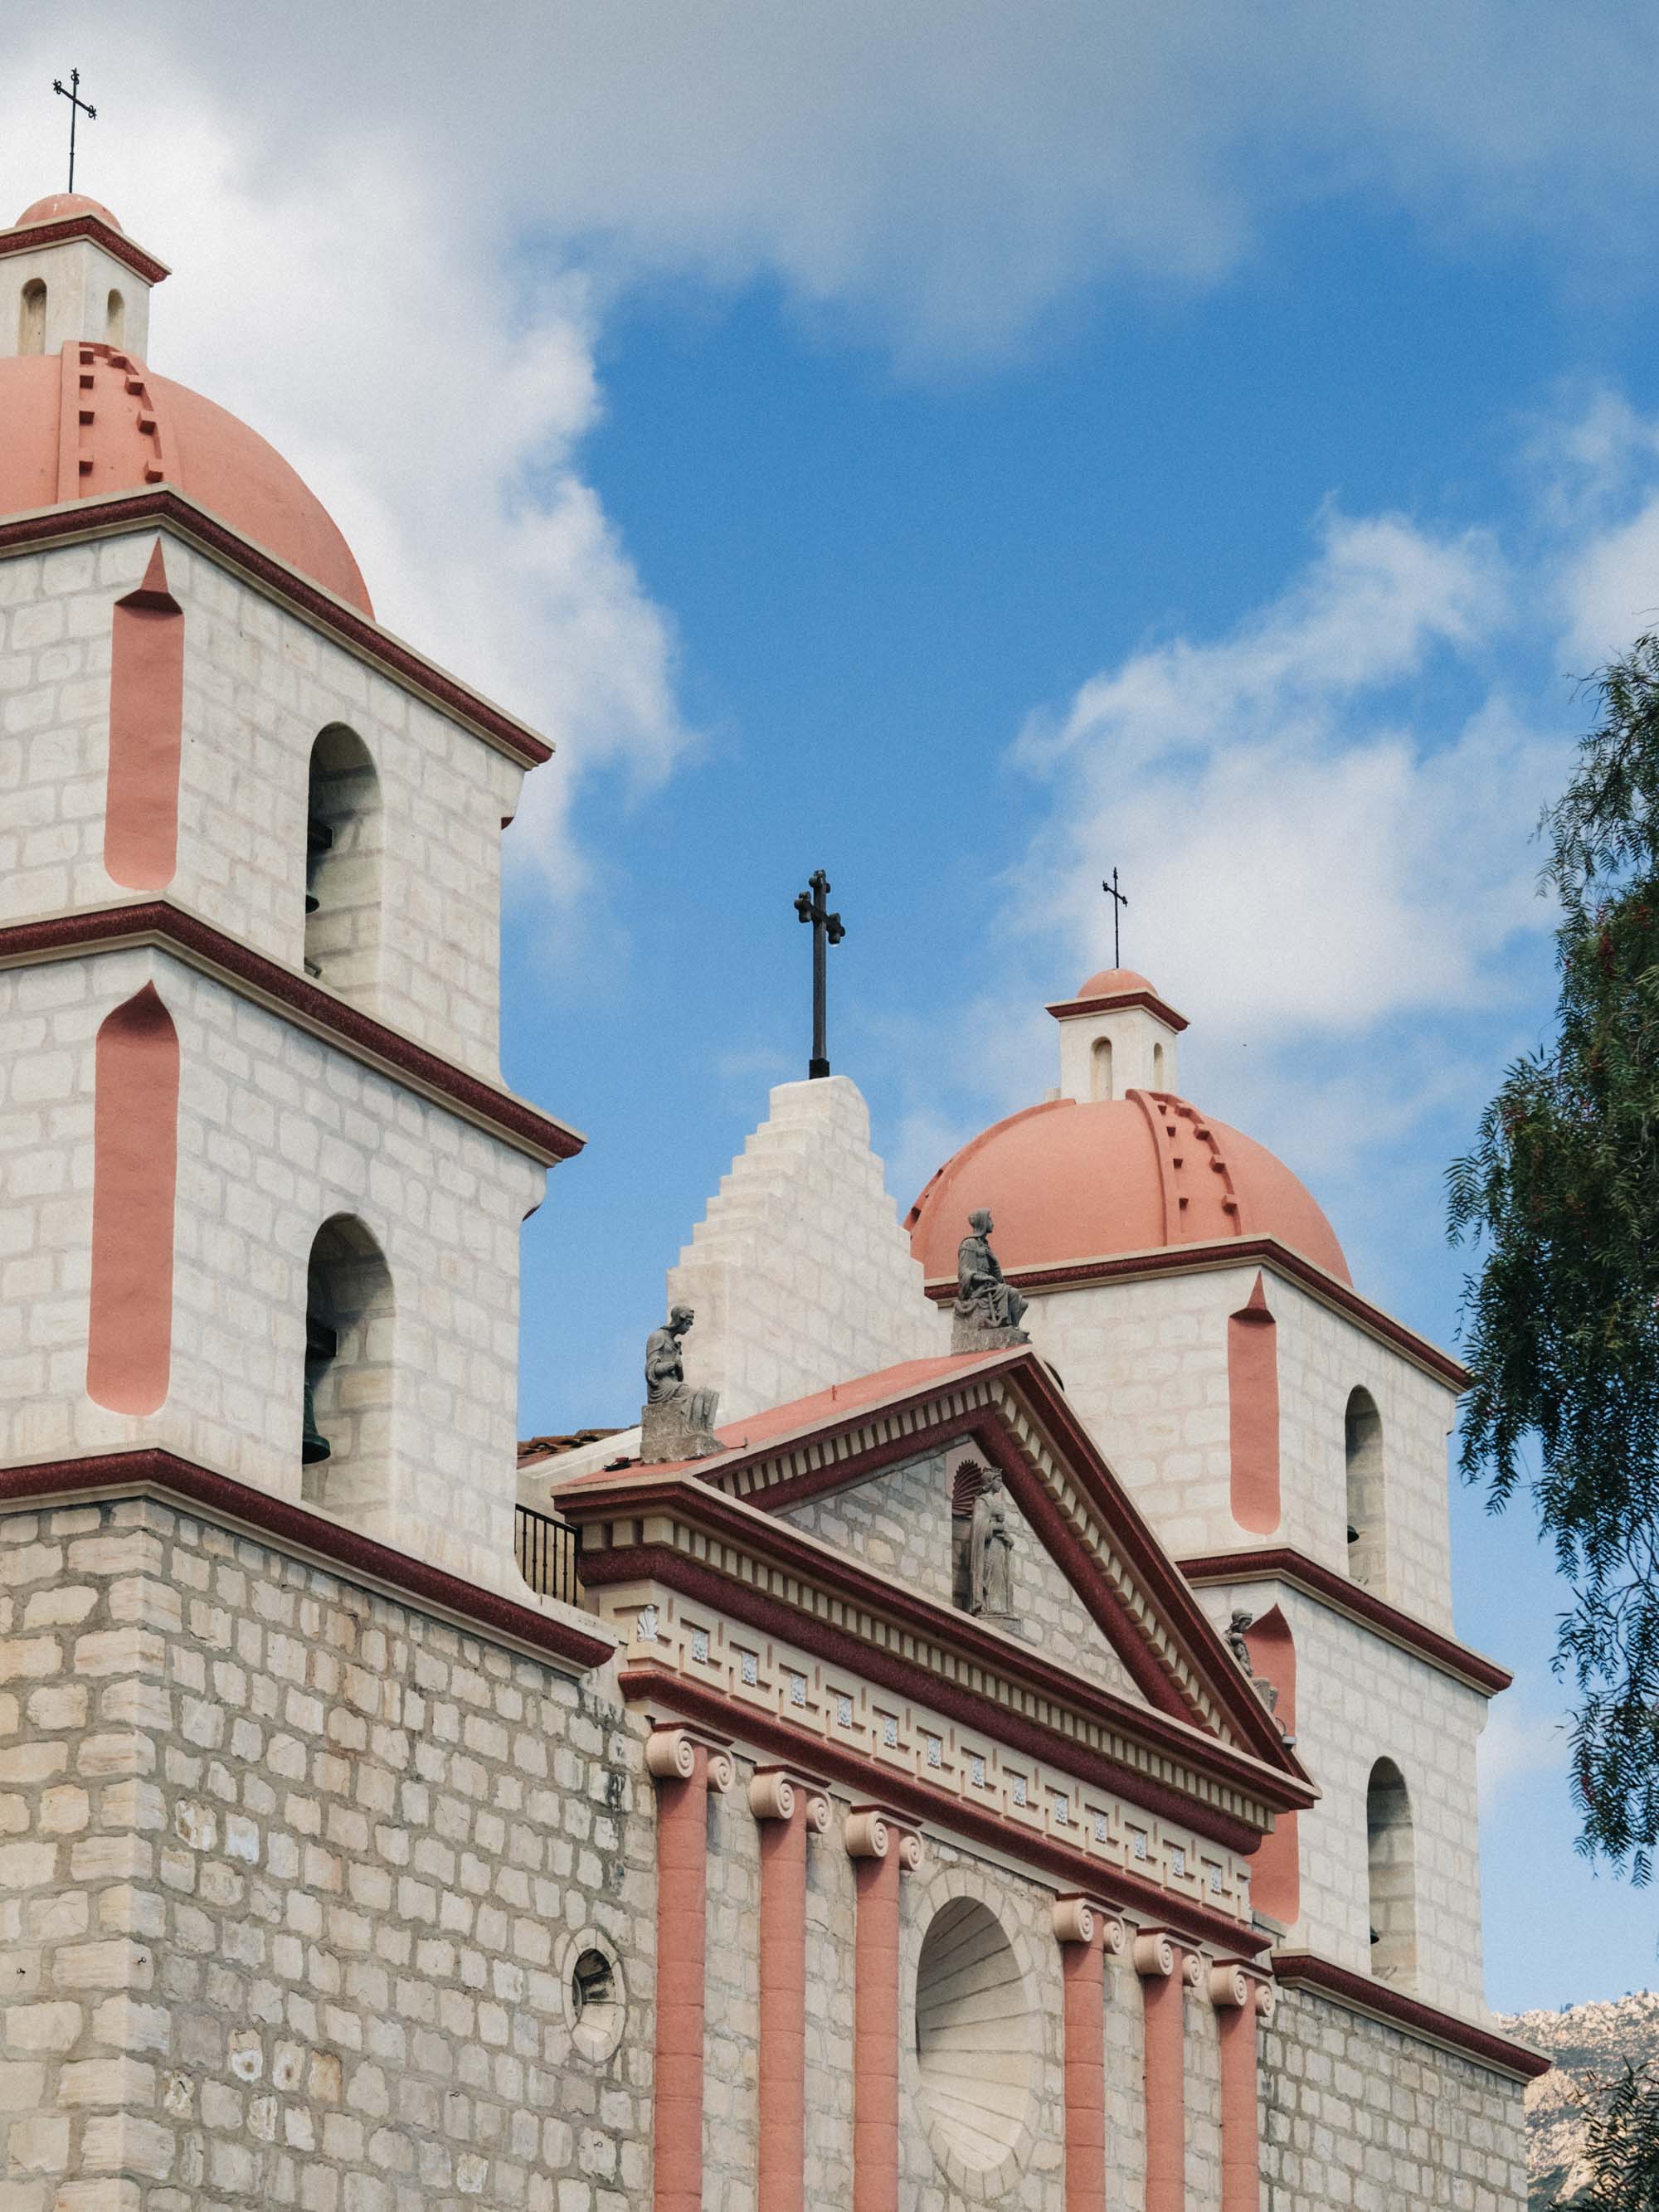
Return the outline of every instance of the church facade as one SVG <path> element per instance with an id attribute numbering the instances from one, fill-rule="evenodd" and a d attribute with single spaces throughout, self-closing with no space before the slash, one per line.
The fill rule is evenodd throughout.
<path id="1" fill-rule="evenodd" d="M 1521 2212 L 1521 2087 L 1543 2063 L 1495 2031 L 1482 1999 L 1474 1744 L 1504 1671 L 1453 1635 L 1444 1450 L 1462 1370 L 1356 1288 L 1329 1224 L 1288 1168 L 1179 1094 L 1180 1018 L 1146 978 L 1113 969 L 1056 1005 L 1058 1087 L 959 1151 L 900 1223 L 847 1078 L 782 1085 L 670 1274 L 664 1304 L 696 1315 L 654 1359 L 662 1400 L 641 1429 L 515 1449 L 519 1225 L 582 1138 L 504 1088 L 497 1060 L 499 839 L 543 740 L 380 625 L 349 547 L 304 483 L 246 424 L 148 366 L 149 292 L 167 270 L 95 202 L 59 197 L 0 238 L 0 2097 L 4 2212 L 172 2212 L 269 2203 L 317 2212 L 496 2206 L 553 2212 L 1321 2211 L 1329 2206 Z M 976 1308 L 957 1253 L 981 1215 L 1002 1287 Z M 718 1393 L 714 1434 L 676 1452 L 674 1412 Z"/>

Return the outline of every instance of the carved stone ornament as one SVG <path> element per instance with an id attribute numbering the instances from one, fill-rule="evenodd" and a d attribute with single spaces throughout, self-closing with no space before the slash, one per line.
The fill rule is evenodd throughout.
<path id="1" fill-rule="evenodd" d="M 1098 1942 L 1107 1957 L 1119 1957 L 1126 1948 L 1127 1936 L 1123 1923 L 1112 1911 L 1081 1895 L 1057 1898 L 1052 1909 L 1052 1924 L 1055 1939 L 1062 1944 Z"/>
<path id="2" fill-rule="evenodd" d="M 1030 1342 L 1029 1336 L 1018 1325 L 1028 1305 L 1022 1295 L 1007 1285 L 989 1243 L 994 1223 L 990 1212 L 979 1208 L 969 1214 L 969 1233 L 960 1243 L 958 1259 L 958 1294 L 953 1308 L 952 1353 L 988 1352 Z"/>
<path id="3" fill-rule="evenodd" d="M 646 1765 L 653 1780 L 684 1782 L 692 1780 L 696 1771 L 696 1751 L 700 1747 L 706 1751 L 706 1781 L 709 1789 L 721 1793 L 731 1786 L 736 1774 L 729 1747 L 686 1727 L 654 1728 L 646 1743 Z"/>
<path id="4" fill-rule="evenodd" d="M 674 1463 L 717 1454 L 725 1449 L 714 1431 L 719 1400 L 717 1391 L 688 1387 L 684 1376 L 683 1340 L 694 1323 L 695 1313 L 690 1307 L 678 1305 L 672 1310 L 667 1323 L 648 1336 L 645 1358 L 646 1401 L 641 1410 L 640 1459 L 642 1464 Z"/>
<path id="5" fill-rule="evenodd" d="M 751 1814 L 757 1820 L 790 1820 L 804 1801 L 805 1825 L 810 1833 L 823 1834 L 828 1830 L 830 1809 L 829 1798 L 821 1788 L 782 1768 L 757 1770 L 750 1780 L 748 1795 Z"/>
<path id="6" fill-rule="evenodd" d="M 974 1501 L 969 1539 L 969 1610 L 974 1615 L 996 1622 L 1011 1622 L 1014 1615 L 1012 1582 L 1013 1536 L 1009 1513 L 1009 1501 L 1000 1470 L 993 1468 Z"/>
<path id="7" fill-rule="evenodd" d="M 923 1857 L 920 1836 L 878 1808 L 864 1807 L 853 1809 L 847 1817 L 844 1833 L 848 1854 L 854 1859 L 884 1859 L 895 1848 L 902 1871 L 918 1871 Z"/>

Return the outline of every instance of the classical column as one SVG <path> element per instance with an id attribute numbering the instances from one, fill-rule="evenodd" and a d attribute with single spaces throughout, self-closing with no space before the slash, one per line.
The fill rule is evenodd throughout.
<path id="1" fill-rule="evenodd" d="M 1196 1954 L 1185 1952 L 1166 1930 L 1151 1930 L 1136 1936 L 1133 1960 L 1142 1984 L 1144 2004 L 1144 2084 L 1146 2126 L 1146 2212 L 1185 2212 L 1185 2131 L 1184 1988 L 1199 1983 L 1199 1963 Z"/>
<path id="2" fill-rule="evenodd" d="M 1209 1990 L 1218 2014 L 1222 2107 L 1222 2166 L 1220 2212 L 1261 2212 L 1257 2021 L 1271 2019 L 1275 1997 L 1272 1985 L 1237 1961 L 1224 1961 L 1210 1967 Z"/>
<path id="3" fill-rule="evenodd" d="M 921 1838 L 878 1808 L 862 1807 L 849 1813 L 845 1829 L 846 1849 L 855 1862 L 856 1891 L 854 2086 L 854 2184 L 852 2212 L 898 2212 L 899 2051 L 899 1887 L 902 1870 L 913 1870 L 921 1864 Z"/>
<path id="4" fill-rule="evenodd" d="M 1053 1909 L 1053 1929 L 1061 1948 L 1063 1984 L 1066 2212 L 1103 2212 L 1106 2203 L 1104 1956 L 1121 1954 L 1127 1940 L 1120 1920 L 1079 1895 L 1058 1899 Z"/>
<path id="5" fill-rule="evenodd" d="M 727 1748 L 685 1727 L 656 1728 L 646 1743 L 647 1768 L 657 1783 L 658 1936 L 654 2128 L 654 2212 L 702 2212 L 702 2148 L 707 1883 L 706 1793 L 729 1786 L 733 1771 Z"/>
<path id="6" fill-rule="evenodd" d="M 760 1827 L 758 2160 L 758 2212 L 805 2212 L 805 2160 L 806 1855 L 808 1832 L 822 1834 L 829 1826 L 829 1800 L 821 1791 L 782 1768 L 757 1770 L 749 1786 L 749 1805 Z"/>

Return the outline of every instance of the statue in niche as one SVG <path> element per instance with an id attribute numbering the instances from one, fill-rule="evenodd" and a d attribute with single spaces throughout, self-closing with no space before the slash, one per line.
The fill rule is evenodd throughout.
<path id="1" fill-rule="evenodd" d="M 987 1350 L 1030 1342 L 1029 1335 L 1018 1326 L 1028 1305 L 1023 1296 L 1006 1283 L 1000 1265 L 989 1245 L 994 1223 L 989 1210 L 979 1209 L 969 1213 L 969 1234 L 960 1243 L 958 1260 L 958 1293 L 954 1308 L 953 1350 Z"/>
<path id="2" fill-rule="evenodd" d="M 1014 1613 L 1012 1569 L 1013 1541 L 1009 1519 L 1009 1501 L 1000 1471 L 992 1468 L 974 1502 L 969 1538 L 969 1612 L 977 1616 L 994 1620 L 1011 1620 Z"/>
<path id="3" fill-rule="evenodd" d="M 1254 1623 L 1255 1616 L 1250 1611 L 1240 1609 L 1233 1611 L 1225 1638 L 1229 1649 L 1258 1698 L 1270 1714 L 1275 1713 L 1279 1697 L 1279 1688 L 1265 1677 L 1256 1674 L 1245 1633 Z"/>
<path id="4" fill-rule="evenodd" d="M 641 1413 L 641 1462 L 659 1463 L 710 1455 L 724 1449 L 714 1431 L 719 1392 L 690 1387 L 684 1380 L 683 1340 L 695 1322 L 695 1310 L 680 1304 L 672 1310 L 666 1325 L 652 1332 L 647 1340 L 645 1362 L 646 1402 Z"/>

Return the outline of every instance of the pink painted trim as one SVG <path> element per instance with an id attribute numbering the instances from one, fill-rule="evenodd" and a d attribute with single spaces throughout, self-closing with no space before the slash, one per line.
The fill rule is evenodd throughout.
<path id="1" fill-rule="evenodd" d="M 180 1051 L 174 1024 L 152 985 L 106 1016 L 96 1037 L 93 1217 L 87 1391 L 98 1404 L 133 1416 L 154 1413 L 167 1399 L 170 1370 Z"/>
<path id="2" fill-rule="evenodd" d="M 159 899 L 0 927 L 0 966 L 16 960 L 110 950 L 137 943 L 161 943 L 186 954 L 303 1016 L 321 1030 L 422 1082 L 441 1096 L 462 1105 L 502 1137 L 532 1149 L 538 1157 L 556 1160 L 569 1159 L 585 1146 L 585 1137 L 414 1042 L 171 902 Z"/>
<path id="3" fill-rule="evenodd" d="M 1299 1917 L 1299 1815 L 1295 1809 L 1277 1813 L 1273 1830 L 1264 1837 L 1254 1857 L 1250 1894 L 1256 1907 L 1288 1928 Z M 1255 1671 L 1274 1686 L 1279 1693 L 1273 1717 L 1292 1737 L 1297 1733 L 1297 1659 L 1292 1633 L 1280 1607 L 1277 1607 L 1256 1620 L 1244 1635 Z"/>
<path id="4" fill-rule="evenodd" d="M 891 1844 L 884 1856 L 855 1861 L 855 1977 L 854 2047 L 854 2170 L 853 2212 L 898 2212 L 900 1851 Z"/>
<path id="5" fill-rule="evenodd" d="M 1182 1955 L 1178 1949 L 1173 1972 L 1141 1978 L 1144 2004 L 1144 2084 L 1146 2147 L 1145 2212 L 1186 2212 L 1185 2179 L 1184 1977 Z"/>
<path id="6" fill-rule="evenodd" d="M 657 1786 L 658 1911 L 654 2133 L 654 2212 L 702 2212 L 702 2147 L 705 2045 L 708 1747 L 694 1742 L 695 1770 L 689 1779 L 660 1781 Z"/>
<path id="7" fill-rule="evenodd" d="M 1246 1305 L 1229 1316 L 1227 1344 L 1230 1423 L 1231 1501 L 1233 1518 L 1240 1527 L 1255 1534 L 1275 1533 L 1281 1519 L 1279 1472 L 1279 1401 L 1276 1322 L 1267 1304 L 1263 1275 L 1259 1272 Z"/>
<path id="8" fill-rule="evenodd" d="M 805 2212 L 805 1985 L 807 1795 L 799 1790 L 788 1816 L 759 1822 L 760 1889 L 758 1958 L 759 1996 L 757 2212 Z"/>
<path id="9" fill-rule="evenodd" d="M 1474 2061 L 1523 2081 L 1536 2079 L 1550 2069 L 1552 2061 L 1528 2048 L 1393 1990 L 1388 1984 L 1310 1953 L 1279 1953 L 1273 1959 L 1273 1975 L 1281 1988 L 1304 1987 L 1447 2047 Z"/>
<path id="10" fill-rule="evenodd" d="M 0 232 L 0 258 L 85 237 L 153 285 L 161 283 L 171 272 L 169 267 L 88 210 L 56 219 Z"/>
<path id="11" fill-rule="evenodd" d="M 184 620 L 182 610 L 168 591 L 161 545 L 158 538 L 141 586 L 116 604 L 112 612 L 108 760 L 104 847 L 105 868 L 113 880 L 131 889 L 162 890 L 175 872 L 184 684 Z"/>
<path id="12" fill-rule="evenodd" d="M 1218 2007 L 1217 2011 L 1221 2097 L 1221 2212 L 1261 2212 L 1259 2073 L 1255 1996 L 1254 1987 L 1243 2005 Z"/>
<path id="13" fill-rule="evenodd" d="M 1106 2157 L 1103 1920 L 1098 1912 L 1089 1939 L 1060 1946 L 1063 1984 L 1065 2139 L 1065 2212 L 1102 2212 L 1106 2202 Z"/>

